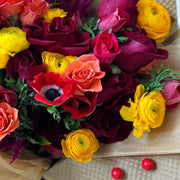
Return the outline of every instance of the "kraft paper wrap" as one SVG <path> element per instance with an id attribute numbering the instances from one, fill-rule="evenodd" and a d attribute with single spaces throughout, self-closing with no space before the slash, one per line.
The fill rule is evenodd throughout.
<path id="1" fill-rule="evenodd" d="M 0 152 L 0 180 L 40 180 L 50 165 L 52 161 L 48 158 L 43 158 L 39 157 L 31 152 L 27 150 L 23 150 L 23 151 L 17 159 L 11 164 L 9 164 L 12 158 L 11 152 L 6 153 L 2 152 Z"/>

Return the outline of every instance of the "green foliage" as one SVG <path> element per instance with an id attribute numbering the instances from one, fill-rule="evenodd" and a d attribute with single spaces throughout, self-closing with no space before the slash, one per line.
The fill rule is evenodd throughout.
<path id="1" fill-rule="evenodd" d="M 93 18 L 92 16 L 88 21 L 88 22 L 83 24 L 83 26 L 79 26 L 79 30 L 83 32 L 88 32 L 91 36 L 92 39 L 97 35 L 101 33 L 103 31 L 99 30 L 98 26 L 99 20 L 95 20 L 94 16 Z"/>
<path id="2" fill-rule="evenodd" d="M 122 44 L 128 41 L 130 39 L 128 37 L 124 36 L 119 36 L 121 37 L 116 37 L 119 43 L 123 43 Z"/>
<path id="3" fill-rule="evenodd" d="M 76 130 L 81 128 L 81 122 L 85 120 L 86 119 L 81 118 L 77 119 L 73 119 L 70 115 L 67 115 L 64 121 L 65 127 L 69 130 L 71 131 Z"/>
<path id="4" fill-rule="evenodd" d="M 18 97 L 18 103 L 16 107 L 19 111 L 18 113 L 18 117 L 20 121 L 20 124 L 18 129 L 17 127 L 17 131 L 23 131 L 25 129 L 29 130 L 31 129 L 31 125 L 32 123 L 29 117 L 28 107 L 29 109 L 30 107 L 29 111 L 31 111 L 30 105 L 31 106 L 33 104 L 34 98 L 33 99 L 34 94 L 29 92 L 28 84 L 23 81 L 25 80 L 18 79 L 17 81 L 13 78 L 11 77 L 10 79 L 6 78 L 5 77 L 6 86 L 12 88 L 16 93 Z"/>
<path id="5" fill-rule="evenodd" d="M 150 71 L 149 71 L 151 78 L 147 84 L 145 85 L 146 91 L 150 92 L 151 91 L 157 91 L 162 90 L 165 84 L 163 81 L 169 79 L 179 79 L 179 77 L 180 73 L 171 73 L 171 68 L 168 68 L 164 67 L 161 63 L 160 70 L 158 73 L 154 66 L 152 66 L 152 70 Z"/>

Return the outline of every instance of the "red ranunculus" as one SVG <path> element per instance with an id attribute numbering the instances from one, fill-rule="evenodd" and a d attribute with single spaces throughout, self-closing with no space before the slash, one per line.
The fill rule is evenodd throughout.
<path id="1" fill-rule="evenodd" d="M 35 20 L 33 30 L 32 32 L 32 28 L 27 26 L 23 27 L 23 30 L 27 32 L 27 38 L 35 52 L 41 56 L 42 51 L 45 51 L 58 52 L 64 55 L 79 55 L 88 51 L 90 47 L 90 37 L 89 33 L 83 33 L 79 31 L 71 18 L 72 17 L 59 18 L 61 17 L 57 17 L 53 19 L 51 23 L 43 22 L 43 19 L 39 19 Z"/>
<path id="2" fill-rule="evenodd" d="M 139 32 L 133 32 L 135 33 L 129 32 L 125 32 L 125 34 L 129 39 L 129 41 L 121 45 L 120 44 L 121 53 L 118 55 L 117 56 L 114 62 L 115 62 L 118 67 L 123 71 L 129 73 L 135 72 L 149 63 L 154 59 L 166 59 L 168 56 L 168 51 L 163 49 L 158 49 L 156 46 L 155 41 L 146 36 Z"/>
<path id="3" fill-rule="evenodd" d="M 107 0 L 103 0 L 99 6 L 98 11 L 98 16 L 100 20 L 99 24 L 99 28 L 104 31 L 108 31 L 111 27 L 112 28 L 112 32 L 116 32 L 117 31 L 122 27 L 127 27 L 129 26 L 134 27 L 136 24 L 138 12 L 136 6 L 136 4 L 138 0 L 110 0 L 112 1 Z"/>
<path id="4" fill-rule="evenodd" d="M 25 50 L 21 52 L 20 52 L 15 55 L 15 57 L 10 58 L 6 66 L 6 71 L 9 77 L 11 75 L 17 79 L 18 78 L 23 79 L 26 81 L 31 81 L 34 79 L 34 75 L 35 76 L 42 72 L 45 72 L 45 68 L 40 59 L 38 59 L 36 55 L 29 50 Z"/>
<path id="5" fill-rule="evenodd" d="M 132 123 L 130 122 L 124 121 L 121 117 L 118 111 L 108 110 L 104 109 L 103 106 L 101 107 L 96 109 L 94 113 L 93 113 L 88 121 L 82 123 L 82 127 L 85 128 L 87 128 L 93 131 L 95 135 L 98 139 L 100 142 L 107 143 L 111 143 L 119 141 L 122 141 L 128 137 L 132 129 Z"/>
<path id="6" fill-rule="evenodd" d="M 163 89 L 162 91 L 161 89 L 161 92 L 163 96 L 166 101 L 165 103 L 166 105 L 166 109 L 168 110 L 172 110 L 176 108 L 177 108 L 178 104 L 180 101 L 180 81 L 173 79 L 169 80 L 165 80 L 165 85 Z"/>
<path id="7" fill-rule="evenodd" d="M 0 103 L 4 102 L 9 104 L 10 105 L 14 107 L 17 105 L 17 96 L 15 92 L 4 88 L 5 87 L 0 86 Z"/>
<path id="8" fill-rule="evenodd" d="M 97 102 L 97 93 L 93 92 L 88 92 L 84 93 L 84 96 L 73 95 L 75 96 L 73 97 L 66 102 L 61 105 L 62 108 L 71 113 L 72 118 L 77 119 L 82 118 L 89 115 L 95 110 Z"/>
<path id="9" fill-rule="evenodd" d="M 33 82 L 29 82 L 29 84 L 37 94 L 34 97 L 36 100 L 48 105 L 60 105 L 67 101 L 70 98 L 72 98 L 75 91 L 77 87 L 74 81 L 70 79 L 64 80 L 62 80 L 59 74 L 59 73 L 50 72 L 48 73 L 42 73 L 36 76 L 35 77 Z"/>
<path id="10" fill-rule="evenodd" d="M 91 44 L 91 47 L 92 45 L 94 55 L 99 59 L 100 63 L 106 63 L 111 64 L 114 59 L 121 51 L 119 47 L 118 42 L 114 34 L 113 33 L 103 32 L 102 32 L 94 38 Z"/>

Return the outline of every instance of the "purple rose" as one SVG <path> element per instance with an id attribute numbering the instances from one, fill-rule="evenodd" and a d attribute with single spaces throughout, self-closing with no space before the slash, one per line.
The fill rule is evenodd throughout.
<path id="1" fill-rule="evenodd" d="M 166 59 L 168 56 L 168 51 L 163 49 L 158 49 L 156 46 L 155 41 L 146 36 L 139 32 L 135 32 L 133 33 L 129 32 L 125 32 L 125 34 L 129 39 L 129 41 L 125 43 L 120 45 L 121 52 L 120 54 L 116 56 L 115 63 L 121 70 L 127 73 L 131 73 L 136 71 L 143 67 L 149 63 L 154 59 Z"/>
<path id="2" fill-rule="evenodd" d="M 0 86 L 0 103 L 3 102 L 5 102 L 14 107 L 17 105 L 17 98 L 18 98 L 15 92 L 4 88 L 5 87 Z"/>
<path id="3" fill-rule="evenodd" d="M 99 25 L 99 29 L 104 30 L 102 31 L 107 31 L 111 28 L 112 28 L 112 32 L 116 32 L 117 31 L 122 27 L 129 27 L 127 26 L 135 27 L 137 19 L 138 12 L 136 6 L 137 0 L 113 0 L 109 1 L 107 0 L 103 0 L 99 6 L 98 11 L 98 16 L 100 20 Z"/>
<path id="4" fill-rule="evenodd" d="M 82 54 L 83 53 L 88 52 L 90 47 L 90 37 L 89 33 L 83 33 L 79 31 L 76 27 L 76 25 L 73 20 L 69 17 L 62 18 L 58 17 L 57 17 L 53 19 L 51 23 L 43 22 L 43 19 L 38 19 L 34 21 L 34 28 L 26 26 L 22 28 L 27 34 L 27 38 L 34 50 L 37 54 L 41 55 L 42 51 L 47 51 L 56 52 L 60 53 L 64 55 L 73 55 L 73 56 Z"/>
<path id="5" fill-rule="evenodd" d="M 87 122 L 83 122 L 82 126 L 85 128 L 87 128 L 93 131 L 95 135 L 99 140 L 100 142 L 107 143 L 111 143 L 119 141 L 122 141 L 128 137 L 132 129 L 132 123 L 130 122 L 124 121 L 121 117 L 118 111 L 107 110 L 102 107 L 104 106 L 102 106 L 95 111 Z"/>
<path id="6" fill-rule="evenodd" d="M 123 104 L 124 105 L 128 105 L 127 100 L 128 102 L 129 98 L 133 99 L 134 95 L 134 93 L 138 84 L 138 82 L 133 79 L 130 75 L 123 73 L 116 74 L 112 74 L 111 70 L 109 66 L 107 66 L 102 68 L 104 72 L 105 71 L 106 71 L 106 75 L 102 80 L 102 85 L 103 89 L 98 95 L 98 103 L 103 103 L 106 109 L 111 110 L 109 109 L 113 109 L 115 111 L 119 111 Z"/>
<path id="7" fill-rule="evenodd" d="M 43 136 L 46 139 L 52 144 L 48 145 L 43 145 L 42 148 L 51 154 L 57 156 L 61 156 L 63 155 L 61 147 L 61 140 L 66 137 L 64 137 L 64 134 L 68 134 L 69 132 L 65 127 L 63 121 L 63 117 L 60 122 L 59 124 L 56 120 L 55 121 L 52 117 L 47 111 L 45 108 L 40 108 L 35 111 L 34 112 L 32 116 L 33 124 L 33 129 L 34 129 L 36 134 L 39 135 Z"/>
<path id="8" fill-rule="evenodd" d="M 7 64 L 6 67 L 6 69 L 8 76 L 12 75 L 13 77 L 23 79 L 26 81 L 33 81 L 34 77 L 35 76 L 40 73 L 45 71 L 44 65 L 42 64 L 40 59 L 38 59 L 36 55 L 29 50 L 25 50 L 21 52 L 20 52 L 15 55 L 15 57 L 11 58 L 10 59 Z"/>

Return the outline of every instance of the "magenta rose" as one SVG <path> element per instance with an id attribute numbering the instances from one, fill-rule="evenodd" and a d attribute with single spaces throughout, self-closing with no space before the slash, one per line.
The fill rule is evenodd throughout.
<path id="1" fill-rule="evenodd" d="M 135 27 L 137 19 L 138 12 L 136 6 L 137 0 L 113 0 L 109 1 L 107 0 L 103 0 L 99 6 L 98 11 L 98 16 L 100 20 L 99 25 L 99 29 L 104 30 L 102 31 L 107 31 L 111 28 L 113 33 L 117 31 L 122 27 L 129 27 L 127 26 Z"/>
<path id="2" fill-rule="evenodd" d="M 132 123 L 130 122 L 124 121 L 121 117 L 118 111 L 108 110 L 104 109 L 103 106 L 101 107 L 96 109 L 94 113 L 93 113 L 88 121 L 84 122 L 83 122 L 82 126 L 83 128 L 87 128 L 93 131 L 95 135 L 98 139 L 100 142 L 107 143 L 111 143 L 119 141 L 122 141 L 128 137 L 132 129 Z"/>
<path id="3" fill-rule="evenodd" d="M 118 55 L 117 56 L 114 62 L 121 70 L 127 73 L 131 73 L 136 71 L 148 64 L 154 59 L 166 59 L 168 56 L 168 51 L 163 49 L 158 49 L 156 46 L 155 41 L 146 36 L 139 32 L 133 32 L 135 33 L 129 32 L 125 32 L 125 34 L 129 39 L 129 41 L 125 43 L 120 45 L 121 53 Z"/>
<path id="4" fill-rule="evenodd" d="M 85 92 L 83 96 L 78 95 L 74 95 L 74 97 L 70 99 L 61 105 L 62 108 L 67 111 L 71 113 L 71 117 L 74 119 L 77 119 L 82 118 L 89 115 L 95 110 L 97 102 L 97 93 L 95 92 Z"/>
<path id="5" fill-rule="evenodd" d="M 118 42 L 114 34 L 113 33 L 103 32 L 102 32 L 94 38 L 91 44 L 92 49 L 93 47 L 93 52 L 95 56 L 99 59 L 100 63 L 106 63 L 111 64 L 116 56 L 121 52 L 120 48 L 119 47 Z"/>
<path id="6" fill-rule="evenodd" d="M 5 87 L 0 86 L 0 103 L 5 102 L 14 107 L 17 105 L 17 98 L 18 98 L 15 92 L 4 88 Z"/>
<path id="7" fill-rule="evenodd" d="M 83 33 L 78 30 L 75 25 L 73 20 L 69 17 L 62 18 L 58 17 L 57 17 L 53 19 L 51 23 L 44 22 L 43 19 L 38 19 L 34 21 L 34 27 L 32 28 L 28 26 L 23 27 L 23 31 L 27 32 L 27 38 L 34 50 L 38 55 L 41 55 L 42 51 L 47 51 L 56 52 L 60 53 L 64 55 L 79 55 L 88 51 L 90 47 L 90 37 L 89 33 Z"/>
<path id="8" fill-rule="evenodd" d="M 15 55 L 15 57 L 10 58 L 6 66 L 6 71 L 9 77 L 11 75 L 17 79 L 18 78 L 23 79 L 26 81 L 32 81 L 36 75 L 42 72 L 45 72 L 45 70 L 44 66 L 41 61 L 41 60 L 37 58 L 37 57 L 34 53 L 29 50 L 25 50 L 21 52 L 20 52 Z"/>
<path id="9" fill-rule="evenodd" d="M 176 108 L 177 108 L 178 104 L 180 101 L 180 82 L 179 80 L 171 79 L 172 80 L 167 80 L 165 81 L 165 85 L 163 89 L 162 88 L 161 92 L 163 96 L 166 101 L 166 109 L 168 110 L 172 110 Z"/>
<path id="10" fill-rule="evenodd" d="M 128 105 L 127 101 L 128 103 L 129 98 L 133 99 L 136 88 L 139 83 L 133 79 L 130 75 L 123 73 L 116 74 L 112 74 L 111 70 L 109 66 L 105 66 L 101 69 L 106 72 L 106 76 L 102 79 L 102 84 L 103 90 L 98 94 L 98 98 L 97 103 L 103 103 L 105 109 L 110 110 L 119 111 L 123 104 L 124 105 Z"/>
<path id="11" fill-rule="evenodd" d="M 43 107 L 39 108 L 35 111 L 34 111 L 31 120 L 32 118 L 33 124 L 33 129 L 34 129 L 36 134 L 42 136 L 50 142 L 52 144 L 46 145 L 42 145 L 42 148 L 49 153 L 56 156 L 62 156 L 63 154 L 61 147 L 61 140 L 65 138 L 64 135 L 69 133 L 69 131 L 65 128 L 63 119 L 61 116 L 61 120 L 59 123 L 55 120 L 52 117 L 47 111 L 46 108 L 41 108 Z"/>

